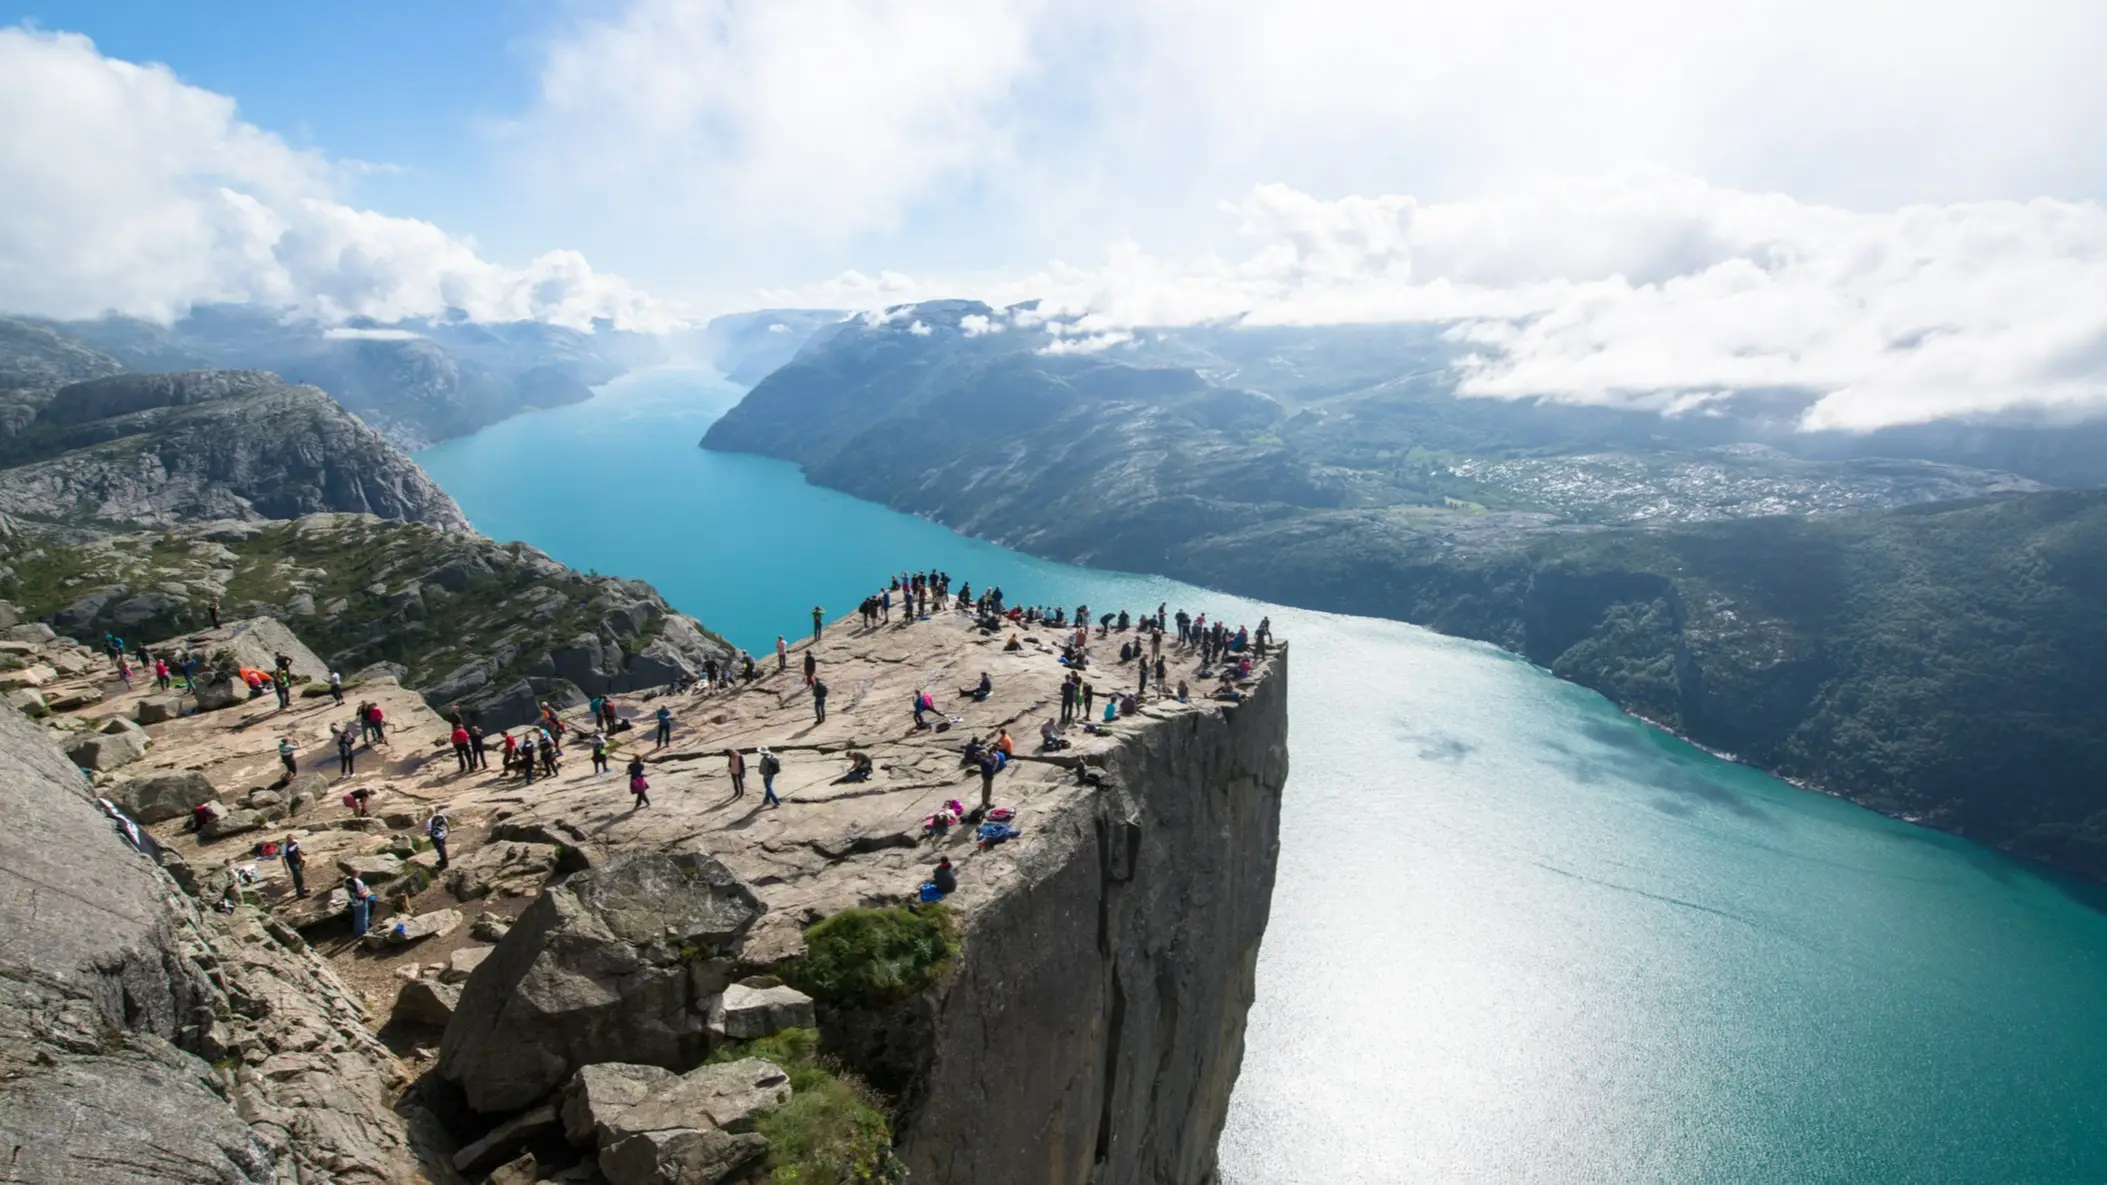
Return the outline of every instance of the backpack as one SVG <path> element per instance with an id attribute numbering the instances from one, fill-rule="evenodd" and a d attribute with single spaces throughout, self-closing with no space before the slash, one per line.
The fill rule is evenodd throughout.
<path id="1" fill-rule="evenodd" d="M 772 753 L 762 757 L 760 764 L 760 772 L 765 776 L 773 777 L 781 772 L 781 766 L 779 761 Z"/>

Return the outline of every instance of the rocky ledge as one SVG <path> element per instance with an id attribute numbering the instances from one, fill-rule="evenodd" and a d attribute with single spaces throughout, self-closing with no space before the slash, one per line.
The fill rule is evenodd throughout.
<path id="1" fill-rule="evenodd" d="M 498 768 L 463 770 L 424 698 L 377 674 L 353 693 L 384 706 L 389 741 L 356 748 L 353 773 L 338 777 L 331 736 L 349 717 L 325 695 L 165 715 L 151 686 L 127 692 L 73 649 L 36 626 L 16 631 L 59 740 L 140 732 L 91 782 L 141 818 L 166 871 L 122 846 L 75 788 L 66 820 L 32 817 L 35 830 L 62 831 L 137 882 L 145 966 L 187 966 L 158 1010 L 82 1022 L 120 1052 L 145 1041 L 171 1084 L 158 1095 L 109 1099 L 111 1130 L 183 1123 L 218 1174 L 140 1173 L 140 1179 L 275 1179 L 708 1182 L 778 1180 L 827 1116 L 867 1179 L 1073 1183 L 1211 1183 L 1271 896 L 1286 752 L 1286 648 L 1257 663 L 1233 700 L 1155 698 L 1095 731 L 1069 725 L 1063 749 L 1037 751 L 1067 670 L 1050 629 L 982 630 L 963 614 L 862 628 L 843 621 L 736 691 L 618 695 L 611 773 L 595 773 L 575 728 L 558 772 L 528 784 Z M 50 1074 L 22 1078 L 0 1123 L 30 1154 L 61 1164 L 42 1118 L 64 1105 L 60 1075 L 110 1072 L 87 1038 L 44 1043 Z M 971 825 L 925 826 L 953 798 L 977 806 L 982 780 L 960 749 L 1008 729 L 1018 754 L 992 781 L 992 803 L 1015 812 L 1015 837 L 983 845 Z M 291 966 L 316 1005 L 312 1022 L 252 1021 L 254 991 L 230 982 L 224 1008 L 195 979 Z M 353 941 L 337 881 L 354 871 L 378 894 L 372 933 Z M 52 768 L 44 796 L 62 793 L 64 758 L 19 720 L 0 740 Z M 1092 643 L 1099 700 L 1133 683 L 1115 634 Z M 304 846 L 310 896 L 292 895 L 283 865 L 254 846 L 291 834 Z M 942 902 L 909 905 L 941 856 L 954 864 L 959 887 Z M 200 919 L 204 939 L 161 942 L 159 918 Z M 759 752 L 778 758 L 780 807 L 764 806 Z M 830 693 L 822 721 L 800 670 L 808 653 Z M 424 827 L 436 811 L 452 823 L 443 867 Z M 623 766 L 644 761 L 650 805 L 632 799 Z M 912 695 L 935 696 L 934 728 L 914 727 Z M 1198 683 L 1195 657 L 1172 648 L 1173 677 Z M 746 759 L 745 794 L 731 788 L 726 749 Z M 73 964 L 122 968 L 125 959 L 86 951 Z M 658 709 L 672 714 L 670 744 L 652 740 Z M 298 774 L 279 768 L 278 739 L 293 743 Z M 987 673 L 994 690 L 981 700 L 960 693 Z M 306 1016 L 288 1001 L 263 1008 L 266 1017 Z M 351 812 L 351 790 L 367 791 L 368 814 Z M 329 1024 L 362 1009 L 355 1033 Z"/>

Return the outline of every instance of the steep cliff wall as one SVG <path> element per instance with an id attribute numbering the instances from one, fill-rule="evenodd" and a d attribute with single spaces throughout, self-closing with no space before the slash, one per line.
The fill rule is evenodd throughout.
<path id="1" fill-rule="evenodd" d="M 959 972 L 935 1007 L 933 1052 L 923 1101 L 908 1128 L 902 1153 L 919 1180 L 1064 1185 L 1214 1181 L 1218 1141 L 1241 1060 L 1257 955 L 1268 917 L 1276 863 L 1280 798 L 1288 770 L 1285 654 L 1242 704 L 1151 723 L 1087 759 L 1095 793 L 1074 799 L 1033 831 L 1034 849 L 1017 883 L 972 916 Z"/>

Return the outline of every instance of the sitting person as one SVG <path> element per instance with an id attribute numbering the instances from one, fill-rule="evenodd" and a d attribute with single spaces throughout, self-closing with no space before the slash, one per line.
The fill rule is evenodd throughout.
<path id="1" fill-rule="evenodd" d="M 1225 676 L 1214 693 L 1214 698 L 1232 702 L 1237 702 L 1244 698 L 1244 694 L 1234 686 L 1233 682 Z"/>
<path id="2" fill-rule="evenodd" d="M 1118 700 L 1107 697 L 1102 718 L 1104 722 L 1109 723 L 1117 719 L 1119 712 Z"/>
<path id="3" fill-rule="evenodd" d="M 1066 747 L 1066 742 L 1060 735 L 1059 729 L 1054 720 L 1050 719 L 1043 722 L 1040 730 L 1042 738 L 1041 751 L 1056 751 Z"/>
<path id="4" fill-rule="evenodd" d="M 1013 633 L 1009 638 L 1004 647 L 1005 652 L 1011 652 L 1020 651 L 1023 647 L 1019 637 Z"/>
<path id="5" fill-rule="evenodd" d="M 1005 764 L 1009 758 L 1014 756 L 1015 745 L 1013 739 L 1005 729 L 1000 729 L 993 747 L 998 755 L 998 760 Z"/>
<path id="6" fill-rule="evenodd" d="M 986 700 L 992 692 L 992 681 L 988 673 L 982 672 L 978 684 L 973 687 L 959 689 L 959 696 L 964 697 L 969 697 L 977 702 Z"/>
<path id="7" fill-rule="evenodd" d="M 1181 703 L 1189 702 L 1189 692 L 1187 684 L 1184 680 L 1180 680 L 1177 685 L 1176 694 L 1176 700 Z"/>
<path id="8" fill-rule="evenodd" d="M 957 890 L 956 876 L 948 856 L 939 859 L 932 877 L 932 883 L 940 894 L 949 895 Z"/>
<path id="9" fill-rule="evenodd" d="M 977 734 L 970 739 L 964 747 L 962 764 L 969 766 L 977 765 L 986 748 L 985 744 Z"/>
<path id="10" fill-rule="evenodd" d="M 869 754 L 859 751 L 853 751 L 849 754 L 850 767 L 844 775 L 835 780 L 835 784 L 861 783 L 870 779 L 874 769 L 874 764 Z"/>

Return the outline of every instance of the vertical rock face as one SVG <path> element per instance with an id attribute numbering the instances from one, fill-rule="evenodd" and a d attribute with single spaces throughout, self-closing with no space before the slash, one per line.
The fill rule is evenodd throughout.
<path id="1" fill-rule="evenodd" d="M 923 1096 L 906 1132 L 903 1154 L 917 1179 L 1056 1185 L 1203 1185 L 1216 1180 L 1216 1148 L 1241 1060 L 1245 1023 L 1274 881 L 1281 793 L 1288 771 L 1285 654 L 1245 702 L 1222 713 L 1191 713 L 1136 731 L 1103 756 L 1101 787 L 1034 829 L 1035 855 L 1019 883 L 973 915 L 959 971 L 935 1007 L 933 1049 Z"/>

